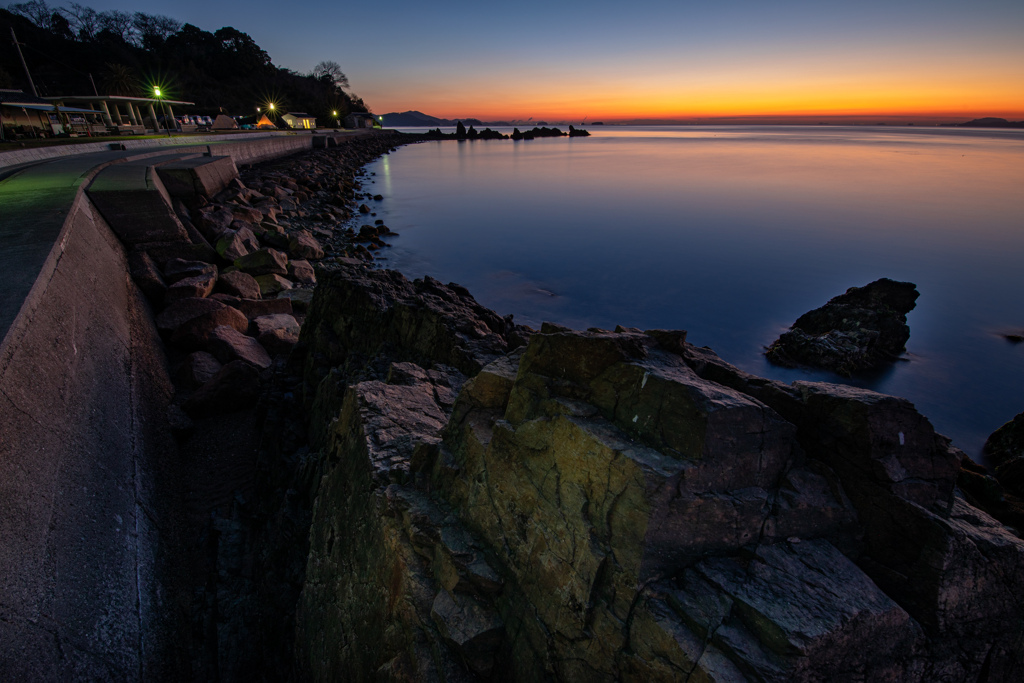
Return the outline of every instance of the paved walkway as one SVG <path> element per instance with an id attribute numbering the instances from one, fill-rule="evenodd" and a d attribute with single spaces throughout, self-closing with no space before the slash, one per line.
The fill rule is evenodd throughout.
<path id="1" fill-rule="evenodd" d="M 107 164 L 127 158 L 132 152 L 113 151 L 58 159 L 29 166 L 0 181 L 0 265 L 0 341 L 4 338 L 47 260 L 62 229 L 80 186 Z"/>

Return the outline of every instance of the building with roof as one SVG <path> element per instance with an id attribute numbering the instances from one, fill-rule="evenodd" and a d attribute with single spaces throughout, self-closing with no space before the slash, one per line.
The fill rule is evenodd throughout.
<path id="1" fill-rule="evenodd" d="M 344 127 L 350 129 L 355 129 L 381 127 L 380 120 L 375 116 L 369 113 L 363 112 L 355 112 L 347 115 L 344 119 Z"/>
<path id="2" fill-rule="evenodd" d="M 316 129 L 316 118 L 305 113 L 299 112 L 289 112 L 281 116 L 290 128 L 307 129 Z"/>

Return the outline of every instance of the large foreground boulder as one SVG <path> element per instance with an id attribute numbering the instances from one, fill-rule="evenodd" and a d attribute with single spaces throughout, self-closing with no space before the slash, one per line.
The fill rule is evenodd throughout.
<path id="1" fill-rule="evenodd" d="M 823 306 L 799 317 L 790 330 L 782 334 L 768 349 L 767 356 L 772 362 L 786 366 L 806 365 L 831 370 L 843 376 L 879 367 L 899 357 L 910 335 L 906 315 L 914 306 L 919 295 L 914 284 L 882 278 L 862 287 L 852 287 Z"/>
<path id="2" fill-rule="evenodd" d="M 485 310 L 457 286 L 353 268 L 324 279 L 302 332 L 312 442 L 317 454 L 300 475 L 315 487 L 304 582 L 296 613 L 297 670 L 312 680 L 479 680 L 618 681 L 1017 680 L 1024 663 L 1024 541 L 964 498 L 955 483 L 962 457 L 906 400 L 833 384 L 799 382 L 788 385 L 748 375 L 685 341 L 685 332 L 624 330 L 576 332 L 549 325 L 532 335 Z"/>

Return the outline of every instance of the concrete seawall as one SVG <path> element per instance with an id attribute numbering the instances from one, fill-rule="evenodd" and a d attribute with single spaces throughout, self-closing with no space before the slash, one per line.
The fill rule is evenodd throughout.
<path id="1" fill-rule="evenodd" d="M 223 141 L 61 158 L 22 169 L 0 180 L 0 252 L 7 263 L 0 273 L 0 595 L 0 680 L 179 680 L 188 679 L 189 600 L 179 527 L 181 485 L 177 447 L 168 424 L 167 408 L 173 395 L 164 352 L 148 304 L 129 275 L 125 248 L 84 190 L 111 164 L 211 153 L 243 166 L 311 149 L 314 137 L 306 135 Z"/>
<path id="2" fill-rule="evenodd" d="M 278 139 L 287 139 L 298 145 L 310 144 L 311 135 L 304 133 L 300 134 L 268 132 L 254 132 L 198 136 L 137 139 L 126 138 L 112 144 L 122 144 L 127 151 L 150 150 L 157 148 L 177 148 L 183 145 L 183 140 L 192 145 L 218 145 L 222 143 L 241 145 L 248 145 L 257 140 Z M 84 154 L 91 154 L 110 150 L 112 143 L 108 141 L 30 148 L 0 153 L 0 168 Z"/>
<path id="3" fill-rule="evenodd" d="M 6 680 L 131 679 L 171 676 L 175 635 L 185 625 L 173 602 L 174 575 L 162 550 L 174 544 L 171 521 L 176 477 L 173 439 L 164 424 L 171 388 L 161 347 L 145 303 L 127 273 L 124 249 L 85 197 L 79 194 L 23 308 L 0 346 L 0 568 L 0 676 Z"/>

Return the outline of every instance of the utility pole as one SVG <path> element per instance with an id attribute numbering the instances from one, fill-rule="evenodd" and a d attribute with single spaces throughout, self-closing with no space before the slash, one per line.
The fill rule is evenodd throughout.
<path id="1" fill-rule="evenodd" d="M 88 75 L 94 91 L 94 95 L 99 96 L 98 90 L 97 90 L 95 82 L 91 73 L 88 74 Z"/>
<path id="2" fill-rule="evenodd" d="M 20 49 L 21 43 L 18 42 L 13 27 L 11 27 L 11 33 L 14 45 L 18 53 L 34 97 L 38 97 L 38 93 L 31 76 L 26 62 Z"/>

